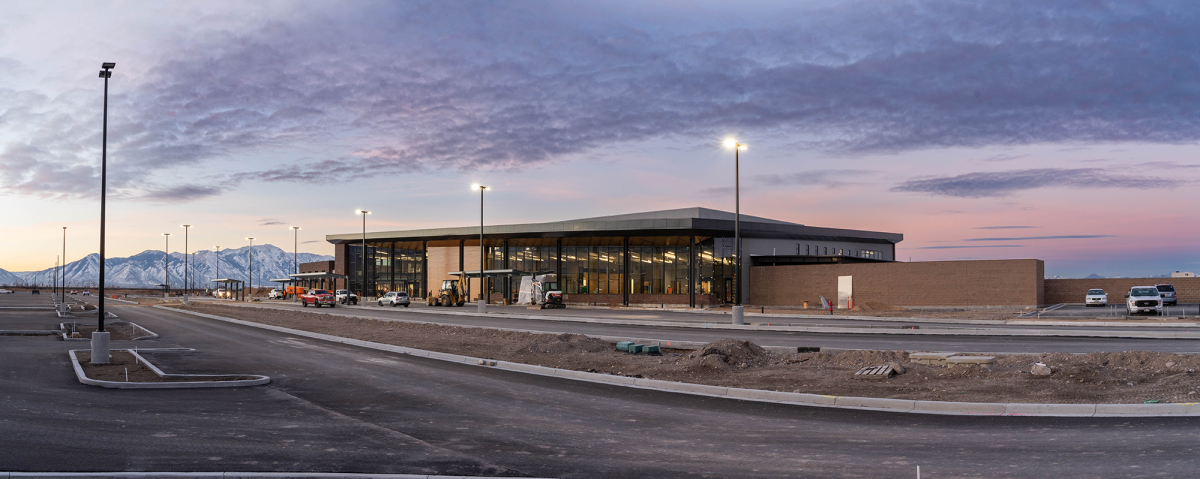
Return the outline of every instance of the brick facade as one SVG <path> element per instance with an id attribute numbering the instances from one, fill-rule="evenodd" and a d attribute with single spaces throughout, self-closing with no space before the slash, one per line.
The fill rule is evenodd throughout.
<path id="1" fill-rule="evenodd" d="M 1047 304 L 1071 303 L 1082 303 L 1088 289 L 1098 288 L 1103 289 L 1108 294 L 1109 304 L 1122 304 L 1126 293 L 1134 286 L 1152 286 L 1156 284 L 1168 283 L 1175 286 L 1179 303 L 1193 303 L 1200 302 L 1200 277 L 1176 277 L 1174 278 L 1111 278 L 1089 279 L 1051 279 L 1045 280 L 1045 300 Z"/>
<path id="2" fill-rule="evenodd" d="M 302 263 L 298 265 L 299 273 L 316 273 L 323 272 L 330 273 L 335 271 L 335 267 L 336 261 L 318 261 L 316 262 Z"/>
<path id="3" fill-rule="evenodd" d="M 1031 307 L 1044 305 L 1044 264 L 1040 259 L 1008 260 L 916 262 L 775 266 L 758 266 L 751 268 L 749 305 L 764 306 L 800 306 L 807 300 L 811 307 L 820 307 L 820 295 L 836 303 L 839 276 L 852 276 L 853 301 L 860 305 L 871 301 L 896 306 L 992 306 Z"/>

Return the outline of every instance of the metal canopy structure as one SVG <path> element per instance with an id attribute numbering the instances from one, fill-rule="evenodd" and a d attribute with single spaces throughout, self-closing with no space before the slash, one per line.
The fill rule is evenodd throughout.
<path id="1" fill-rule="evenodd" d="M 313 273 L 306 273 L 288 274 L 293 281 L 304 284 L 306 289 L 312 289 L 316 287 L 319 289 L 337 289 L 326 285 L 328 284 L 336 286 L 336 280 L 341 279 L 347 279 L 348 275 L 326 272 L 315 272 Z"/>
<path id="2" fill-rule="evenodd" d="M 531 272 L 514 269 L 500 269 L 496 270 L 483 270 L 483 277 L 504 277 L 525 276 L 547 274 L 554 273 L 554 271 L 545 271 Z M 473 271 L 458 271 L 446 273 L 449 275 L 470 278 L 476 278 L 480 277 L 480 272 L 477 270 Z"/>
<path id="3" fill-rule="evenodd" d="M 214 279 L 210 282 L 218 283 L 225 286 L 226 292 L 232 295 L 229 299 L 240 301 L 244 299 L 244 288 L 242 287 L 243 281 L 229 278 L 223 278 L 219 279 Z"/>

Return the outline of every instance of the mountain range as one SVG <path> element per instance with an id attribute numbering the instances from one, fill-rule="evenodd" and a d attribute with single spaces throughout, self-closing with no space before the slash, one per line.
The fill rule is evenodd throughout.
<path id="1" fill-rule="evenodd" d="M 184 282 L 184 254 L 177 252 L 170 253 L 164 266 L 164 251 L 148 250 L 129 257 L 106 259 L 106 287 L 151 287 L 162 284 L 169 270 L 169 282 L 173 288 L 182 287 Z M 239 248 L 222 250 L 218 253 L 210 250 L 198 251 L 189 256 L 189 281 L 197 288 L 212 286 L 210 280 L 220 278 L 247 279 L 250 267 L 249 246 Z M 282 278 L 295 271 L 293 264 L 293 254 L 270 244 L 253 246 L 253 282 L 255 286 L 278 285 L 270 282 L 271 279 Z M 65 270 L 67 287 L 91 288 L 98 286 L 99 254 L 90 254 L 82 259 L 67 264 Z M 53 282 L 54 268 L 44 270 L 25 272 L 10 272 L 0 269 L 0 285 L 47 285 Z M 307 253 L 299 253 L 296 257 L 299 263 L 334 260 L 332 256 Z"/>

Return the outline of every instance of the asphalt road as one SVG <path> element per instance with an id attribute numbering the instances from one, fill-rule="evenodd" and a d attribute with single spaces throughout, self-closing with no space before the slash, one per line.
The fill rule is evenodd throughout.
<path id="1" fill-rule="evenodd" d="M 495 327 L 545 332 L 563 332 L 602 336 L 623 336 L 628 338 L 709 342 L 731 337 L 750 340 L 762 346 L 815 347 L 854 349 L 920 350 L 1000 353 L 1084 352 L 1138 350 L 1172 352 L 1200 352 L 1200 339 L 1136 339 L 1040 336 L 941 336 L 820 333 L 746 330 L 740 331 L 694 328 L 604 324 L 516 318 L 508 315 L 482 316 L 465 316 L 423 313 L 421 309 L 387 308 L 340 308 L 307 309 L 308 311 L 389 319 L 400 319 L 462 325 Z M 238 307 L 257 307 L 300 310 L 300 306 L 285 302 L 245 303 Z"/>
<path id="2" fill-rule="evenodd" d="M 162 334 L 162 339 L 136 342 L 138 347 L 192 347 L 200 350 L 190 354 L 153 354 L 168 371 L 269 374 L 274 380 L 267 387 L 203 390 L 111 390 L 79 385 L 69 367 L 66 350 L 85 346 L 42 337 L 0 337 L 0 409 L 0 471 L 301 471 L 594 477 L 913 477 L 919 464 L 924 477 L 1038 477 L 1191 476 L 1199 462 L 1200 418 L 1059 418 L 930 416 L 775 405 L 663 393 L 515 373 L 362 349 L 144 307 L 114 306 L 116 313 Z"/>

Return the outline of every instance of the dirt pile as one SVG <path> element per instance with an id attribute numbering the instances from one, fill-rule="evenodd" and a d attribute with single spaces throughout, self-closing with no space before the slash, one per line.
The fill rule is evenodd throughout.
<path id="1" fill-rule="evenodd" d="M 852 310 L 853 311 L 904 311 L 905 308 L 880 302 L 863 302 L 865 303 L 856 304 Z"/>
<path id="2" fill-rule="evenodd" d="M 758 345 L 746 340 L 726 339 L 716 342 L 707 344 L 701 349 L 688 354 L 684 362 L 689 367 L 698 367 L 704 369 L 722 370 L 732 368 L 738 368 L 742 369 L 763 366 L 771 362 L 770 354 Z"/>

